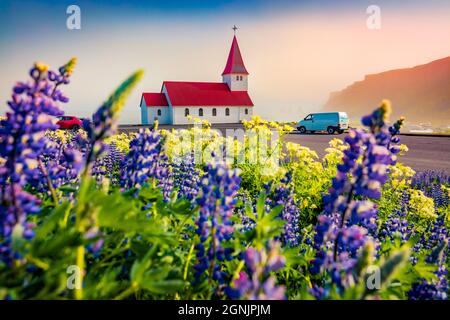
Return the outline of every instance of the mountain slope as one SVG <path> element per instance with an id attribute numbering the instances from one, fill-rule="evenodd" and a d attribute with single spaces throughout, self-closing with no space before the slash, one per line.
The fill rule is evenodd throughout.
<path id="1" fill-rule="evenodd" d="M 347 111 L 351 118 L 358 117 L 373 109 L 383 99 L 389 99 L 393 106 L 393 117 L 405 116 L 409 122 L 431 122 L 439 125 L 450 124 L 450 56 L 429 63 L 411 68 L 393 70 L 366 76 L 364 80 L 356 82 L 341 91 L 331 93 L 329 99 L 323 108 L 327 110 Z"/>

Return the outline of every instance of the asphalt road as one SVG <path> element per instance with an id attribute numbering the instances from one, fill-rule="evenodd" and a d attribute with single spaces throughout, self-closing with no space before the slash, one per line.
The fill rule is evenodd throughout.
<path id="1" fill-rule="evenodd" d="M 450 174 L 450 136 L 404 135 L 401 135 L 401 143 L 408 145 L 409 151 L 403 156 L 401 156 L 399 161 L 411 167 L 417 171 L 430 170 L 443 170 Z M 345 133 L 340 135 L 338 134 L 332 136 L 325 134 L 300 134 L 294 131 L 286 137 L 287 141 L 298 143 L 311 149 L 316 151 L 319 156 L 323 156 L 331 138 L 334 137 L 344 139 Z M 224 134 L 226 129 L 232 129 L 241 128 L 240 124 L 217 124 L 212 127 L 221 130 Z M 131 125 L 121 125 L 118 129 L 122 132 L 131 132 L 136 131 L 143 126 Z M 188 126 L 175 126 L 161 125 L 160 128 L 168 129 L 175 128 L 185 128 Z"/>
<path id="2" fill-rule="evenodd" d="M 450 174 L 450 137 L 422 136 L 402 135 L 400 138 L 402 144 L 406 144 L 410 150 L 406 154 L 400 157 L 399 161 L 411 167 L 416 171 L 420 171 L 432 169 L 437 170 L 443 170 Z M 314 150 L 321 156 L 325 155 L 325 150 L 328 146 L 330 136 L 323 134 L 309 134 L 303 135 L 296 133 L 292 133 L 287 136 L 286 140 L 301 144 L 302 145 Z M 336 137 L 344 139 L 345 133 L 341 135 L 336 135 Z"/>

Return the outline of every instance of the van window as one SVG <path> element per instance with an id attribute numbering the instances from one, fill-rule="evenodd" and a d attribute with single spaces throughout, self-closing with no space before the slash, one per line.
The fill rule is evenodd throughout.
<path id="1" fill-rule="evenodd" d="M 307 118 L 306 116 L 304 120 L 308 121 L 311 120 L 312 120 L 312 115 L 311 114 L 307 116 Z"/>

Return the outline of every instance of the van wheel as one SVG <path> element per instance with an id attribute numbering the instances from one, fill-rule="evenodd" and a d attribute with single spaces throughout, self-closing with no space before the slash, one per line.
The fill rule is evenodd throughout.
<path id="1" fill-rule="evenodd" d="M 306 132 L 306 128 L 303 126 L 297 128 L 300 134 L 304 134 Z"/>
<path id="2" fill-rule="evenodd" d="M 334 134 L 335 133 L 335 129 L 332 127 L 328 127 L 327 129 L 327 133 L 330 134 Z"/>

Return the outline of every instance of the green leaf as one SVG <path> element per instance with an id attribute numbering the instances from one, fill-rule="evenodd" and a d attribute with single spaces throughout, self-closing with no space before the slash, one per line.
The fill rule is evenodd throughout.
<path id="1" fill-rule="evenodd" d="M 257 219 L 257 218 L 254 213 L 251 204 L 247 204 L 245 207 L 245 215 L 254 221 L 258 220 Z"/>
<path id="2" fill-rule="evenodd" d="M 279 215 L 283 209 L 283 206 L 281 205 L 277 205 L 277 206 L 271 209 L 271 211 L 260 220 L 263 223 L 272 223 Z"/>
<path id="3" fill-rule="evenodd" d="M 381 285 L 386 284 L 395 274 L 401 270 L 408 260 L 409 256 L 409 247 L 406 247 L 392 253 L 386 261 L 382 264 L 380 269 L 381 279 Z"/>
<path id="4" fill-rule="evenodd" d="M 257 201 L 256 206 L 256 211 L 258 215 L 259 219 L 260 218 L 264 217 L 265 213 L 265 208 L 266 194 L 263 192 L 261 192 Z"/>
<path id="5" fill-rule="evenodd" d="M 60 256 L 65 254 L 65 249 L 69 249 L 74 248 L 83 243 L 81 234 L 77 232 L 73 229 L 64 229 L 55 234 L 50 238 L 44 240 L 39 238 L 35 239 L 32 244 L 32 252 L 33 256 L 38 257 L 51 257 Z"/>
<path id="6" fill-rule="evenodd" d="M 155 253 L 157 249 L 158 246 L 155 245 L 147 251 L 146 255 L 140 260 L 135 260 L 135 262 L 134 262 L 130 273 L 130 277 L 132 282 L 140 283 L 146 270 L 150 267 L 151 263 L 151 258 Z"/>
<path id="7" fill-rule="evenodd" d="M 36 234 L 36 238 L 44 238 L 52 232 L 58 227 L 60 223 L 69 212 L 71 206 L 70 202 L 65 201 L 61 203 L 61 204 L 54 208 L 50 214 L 44 221 L 41 225 L 37 227 Z"/>
<path id="8" fill-rule="evenodd" d="M 380 287 L 387 287 L 392 279 L 395 279 L 397 275 L 402 275 L 406 269 L 404 267 L 407 265 L 409 257 L 409 246 L 405 246 L 398 250 L 393 252 L 382 264 L 379 271 L 380 281 Z M 371 290 L 366 286 L 363 296 L 364 297 L 372 292 L 377 289 Z M 366 284 L 369 276 L 367 273 L 364 279 L 364 284 Z"/>
<path id="9" fill-rule="evenodd" d="M 140 287 L 147 290 L 157 294 L 167 294 L 174 293 L 183 289 L 187 284 L 185 281 L 176 279 L 170 280 L 152 280 L 142 279 L 144 280 L 140 283 Z"/>
<path id="10" fill-rule="evenodd" d="M 97 220 L 98 226 L 105 227 L 115 230 L 119 230 L 128 233 L 140 234 L 146 236 L 147 238 L 151 237 L 154 242 L 176 243 L 173 233 L 166 231 L 166 227 L 158 221 L 146 216 L 146 214 L 135 207 L 132 201 L 124 197 L 118 192 L 109 195 L 105 195 L 101 192 L 97 191 L 90 203 L 99 208 Z"/>
<path id="11" fill-rule="evenodd" d="M 437 279 L 437 277 L 435 273 L 434 273 L 437 269 L 437 265 L 434 265 L 426 263 L 424 259 L 419 259 L 419 260 L 413 267 L 414 272 L 417 274 L 418 278 L 422 278 L 428 281 L 431 281 Z"/>

